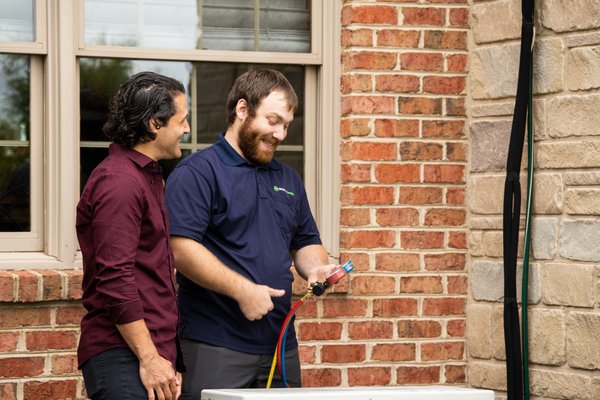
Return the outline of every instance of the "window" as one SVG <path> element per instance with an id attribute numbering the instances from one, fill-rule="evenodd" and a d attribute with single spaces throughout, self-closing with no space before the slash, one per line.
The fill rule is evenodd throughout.
<path id="1" fill-rule="evenodd" d="M 42 120 L 42 55 L 45 51 L 43 34 L 36 22 L 44 11 L 43 7 L 36 10 L 33 1 L 10 0 L 3 4 L 3 12 L 0 16 L 0 251 L 39 251 L 43 249 L 42 234 L 43 230 L 42 211 L 43 192 L 41 182 L 42 158 L 41 154 L 42 138 L 41 130 Z"/>
<path id="2" fill-rule="evenodd" d="M 0 169 L 0 186 L 10 186 L 27 179 L 20 187 L 30 189 L 19 194 L 17 202 L 6 209 L 10 217 L 0 225 L 0 268 L 70 268 L 79 265 L 75 229 L 75 208 L 82 186 L 92 169 L 106 156 L 109 143 L 102 133 L 108 99 L 131 74 L 143 70 L 150 70 L 174 77 L 184 83 L 188 96 L 192 134 L 181 144 L 185 155 L 214 143 L 217 135 L 226 128 L 224 112 L 226 96 L 235 78 L 250 67 L 265 66 L 283 71 L 295 88 L 301 103 L 287 139 L 278 149 L 278 158 L 293 166 L 302 175 L 327 248 L 337 254 L 338 149 L 337 142 L 339 85 L 339 27 L 335 24 L 324 25 L 322 20 L 339 21 L 340 4 L 323 0 L 85 0 L 73 2 L 46 0 L 11 0 L 0 18 L 0 121 L 0 164 L 10 165 Z M 178 160 L 162 164 L 166 176 Z"/>

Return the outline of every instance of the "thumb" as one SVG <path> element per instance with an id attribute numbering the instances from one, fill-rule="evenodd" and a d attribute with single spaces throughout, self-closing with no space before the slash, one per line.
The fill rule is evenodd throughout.
<path id="1" fill-rule="evenodd" d="M 272 297 L 282 297 L 285 293 L 285 291 L 286 290 L 269 288 L 269 295 Z"/>

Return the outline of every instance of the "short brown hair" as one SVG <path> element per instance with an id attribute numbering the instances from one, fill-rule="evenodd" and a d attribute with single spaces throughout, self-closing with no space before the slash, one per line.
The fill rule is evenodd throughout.
<path id="1" fill-rule="evenodd" d="M 298 103 L 297 95 L 289 82 L 281 72 L 270 69 L 254 69 L 246 72 L 237 78 L 229 94 L 226 105 L 227 124 L 229 126 L 234 123 L 236 116 L 236 107 L 239 100 L 244 99 L 247 104 L 249 114 L 254 115 L 256 109 L 260 104 L 262 100 L 268 96 L 274 91 L 279 91 L 283 93 L 291 110 L 295 113 Z"/>

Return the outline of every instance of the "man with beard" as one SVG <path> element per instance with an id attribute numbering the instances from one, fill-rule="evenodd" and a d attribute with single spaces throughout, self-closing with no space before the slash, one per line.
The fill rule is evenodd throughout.
<path id="1" fill-rule="evenodd" d="M 310 282 L 321 281 L 337 267 L 330 264 L 311 213 L 302 180 L 293 169 L 273 158 L 277 147 L 285 138 L 297 104 L 296 94 L 287 79 L 277 71 L 262 69 L 248 71 L 236 80 L 229 94 L 226 107 L 228 128 L 214 145 L 196 153 L 182 161 L 169 177 L 166 189 L 167 206 L 171 223 L 171 242 L 178 269 L 180 320 L 180 334 L 187 372 L 183 378 L 182 399 L 199 398 L 200 391 L 207 388 L 230 388 L 265 387 L 279 331 L 290 308 L 293 276 L 290 270 L 292 262 L 299 274 Z M 295 388 L 301 385 L 299 357 L 294 330 L 291 326 L 287 337 L 286 356 L 287 383 Z M 272 387 L 282 386 L 282 379 L 276 374 Z"/>

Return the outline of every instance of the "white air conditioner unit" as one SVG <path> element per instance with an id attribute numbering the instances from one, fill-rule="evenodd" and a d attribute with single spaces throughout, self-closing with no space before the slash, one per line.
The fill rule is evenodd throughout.
<path id="1" fill-rule="evenodd" d="M 305 399 L 318 400 L 494 400 L 494 392 L 490 390 L 441 386 L 402 386 L 398 387 L 362 387 L 340 388 L 301 388 L 279 389 L 207 389 L 202 391 L 201 400 L 275 400 L 301 400 Z"/>

